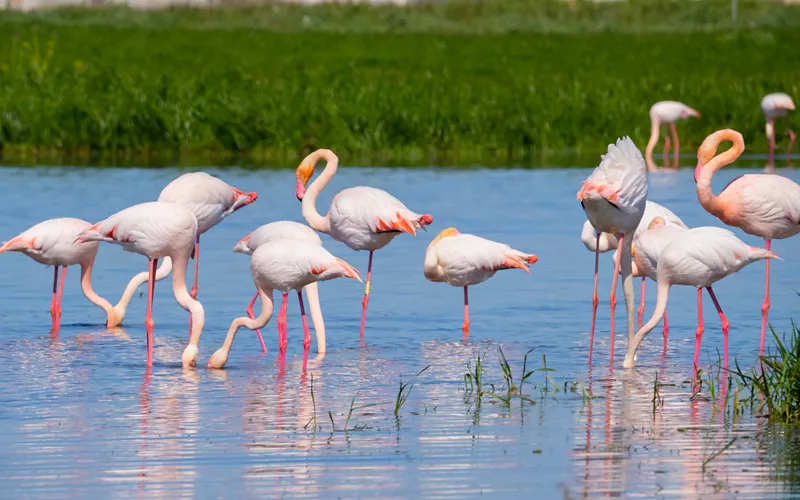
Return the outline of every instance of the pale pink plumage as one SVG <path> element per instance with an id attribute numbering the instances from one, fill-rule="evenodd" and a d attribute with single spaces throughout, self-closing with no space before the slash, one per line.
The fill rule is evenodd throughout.
<path id="1" fill-rule="evenodd" d="M 775 121 L 779 118 L 785 118 L 789 139 L 786 155 L 787 161 L 787 166 L 791 167 L 791 152 L 795 138 L 795 134 L 790 125 L 788 112 L 795 110 L 795 105 L 790 96 L 784 93 L 772 93 L 765 96 L 761 102 L 761 109 L 765 116 L 766 124 L 765 128 L 767 137 L 769 144 L 768 169 L 774 168 L 774 156 L 776 144 L 775 129 Z"/>
<path id="2" fill-rule="evenodd" d="M 660 130 L 662 125 L 667 125 L 670 130 L 674 149 L 673 156 L 673 168 L 678 168 L 679 146 L 679 140 L 675 124 L 680 120 L 693 116 L 700 118 L 700 113 L 692 108 L 682 103 L 674 101 L 662 101 L 654 104 L 650 109 L 649 114 L 651 122 L 651 135 L 646 148 L 645 155 L 647 167 L 649 171 L 654 171 L 658 169 L 653 160 L 653 152 L 659 140 Z M 668 163 L 669 161 L 668 157 L 670 146 L 670 136 L 665 134 L 664 167 L 669 167 Z"/>

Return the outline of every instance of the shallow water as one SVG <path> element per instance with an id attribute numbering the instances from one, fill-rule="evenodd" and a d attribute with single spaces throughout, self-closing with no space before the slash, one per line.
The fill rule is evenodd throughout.
<path id="1" fill-rule="evenodd" d="M 610 254 L 601 256 L 601 296 L 593 368 L 587 365 L 593 257 L 578 240 L 584 217 L 574 195 L 588 170 L 345 169 L 341 169 L 321 197 L 321 208 L 343 187 L 362 184 L 387 189 L 416 211 L 434 214 L 432 230 L 415 238 L 403 235 L 376 254 L 366 338 L 358 339 L 362 287 L 352 280 L 336 280 L 319 286 L 328 334 L 328 352 L 323 358 L 312 352 L 303 371 L 302 335 L 296 301 L 290 302 L 290 347 L 284 359 L 278 355 L 274 321 L 263 330 L 269 352 L 262 356 L 254 333 L 240 331 L 226 370 L 180 369 L 180 356 L 186 342 L 187 314 L 174 302 L 167 281 L 156 286 L 155 366 L 145 367 L 144 296 L 135 297 L 122 329 L 105 332 L 102 313 L 80 295 L 77 269 L 68 270 L 61 332 L 50 337 L 49 298 L 53 272 L 20 255 L 0 255 L 0 463 L 7 497 L 61 498 L 66 497 L 453 497 L 534 492 L 541 498 L 598 496 L 781 497 L 798 494 L 798 434 L 746 414 L 733 419 L 715 409 L 721 402 L 705 393 L 693 399 L 690 378 L 696 321 L 695 290 L 676 287 L 669 297 L 670 345 L 663 356 L 660 326 L 641 346 L 636 370 L 623 371 L 624 335 L 618 332 L 614 366 L 608 367 L 608 294 L 612 269 Z M 231 253 L 234 244 L 258 225 L 280 219 L 301 220 L 292 170 L 256 171 L 211 170 L 242 190 L 258 190 L 259 202 L 236 213 L 202 237 L 200 296 L 207 318 L 198 360 L 202 367 L 220 344 L 231 320 L 243 314 L 253 290 L 247 257 Z M 0 219 L 0 237 L 6 239 L 44 218 L 71 216 L 96 221 L 130 205 L 155 199 L 163 186 L 181 172 L 177 169 L 3 168 L 0 177 L 5 216 Z M 470 290 L 472 333 L 466 341 L 461 334 L 462 290 L 424 280 L 421 263 L 426 245 L 438 231 L 451 225 L 539 255 L 531 275 L 509 270 Z M 760 262 L 719 283 L 715 289 L 731 323 L 731 357 L 750 367 L 758 349 L 764 266 Z M 525 353 L 530 349 L 529 368 L 540 368 L 544 353 L 553 383 L 540 371 L 527 380 L 523 390 L 536 404 L 515 400 L 509 408 L 487 394 L 479 406 L 463 384 L 469 363 L 485 352 L 486 383 L 503 385 L 496 347 L 501 345 L 518 379 Z M 799 300 L 795 292 L 800 238 L 773 242 L 773 250 L 786 259 L 773 265 L 771 322 L 778 332 L 788 331 Z M 720 224 L 697 204 L 691 169 L 651 176 L 649 198 L 669 206 L 690 226 Z M 147 269 L 145 258 L 102 243 L 94 277 L 95 290 L 115 302 L 131 274 Z M 716 363 L 722 339 L 713 305 L 706 299 L 702 364 Z M 367 256 L 324 237 L 327 249 L 365 272 Z M 393 413 L 399 385 L 427 366 L 397 414 Z M 663 404 L 653 408 L 653 385 L 658 376 Z M 718 173 L 718 189 L 743 170 Z M 735 441 L 702 470 L 702 463 L 736 437 Z M 646 318 L 652 311 L 655 287 L 651 285 Z M 737 231 L 751 245 L 763 243 Z M 799 180 L 795 171 L 779 172 Z"/>

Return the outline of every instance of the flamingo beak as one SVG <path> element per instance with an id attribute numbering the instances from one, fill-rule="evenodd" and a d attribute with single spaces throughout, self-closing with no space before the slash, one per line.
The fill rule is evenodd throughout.
<path id="1" fill-rule="evenodd" d="M 300 180 L 298 180 L 296 190 L 296 196 L 298 200 L 298 201 L 302 201 L 305 194 L 306 189 L 304 183 Z"/>
<path id="2" fill-rule="evenodd" d="M 694 173 L 694 178 L 696 184 L 698 180 L 698 178 L 704 166 L 702 162 L 700 161 L 699 160 Z"/>

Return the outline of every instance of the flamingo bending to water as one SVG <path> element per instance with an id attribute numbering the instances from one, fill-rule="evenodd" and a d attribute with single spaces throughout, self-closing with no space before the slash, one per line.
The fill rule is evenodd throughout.
<path id="1" fill-rule="evenodd" d="M 327 215 L 321 216 L 315 206 L 317 197 L 336 172 L 338 165 L 338 157 L 330 150 L 320 149 L 307 156 L 301 163 L 296 172 L 297 183 L 296 192 L 297 198 L 302 201 L 302 212 L 305 219 L 313 229 L 331 236 L 356 251 L 369 250 L 369 261 L 362 308 L 360 335 L 363 337 L 371 284 L 371 270 L 374 251 L 381 249 L 401 233 L 416 235 L 416 231 L 434 222 L 431 214 L 418 214 L 410 210 L 401 202 L 388 193 L 380 189 L 361 186 L 344 189 L 335 195 Z M 316 164 L 320 159 L 326 160 L 326 167 L 319 177 L 306 188 L 307 184 L 314 172 Z"/>
<path id="2" fill-rule="evenodd" d="M 176 300 L 181 307 L 191 314 L 192 324 L 189 343 L 182 356 L 183 367 L 195 366 L 200 337 L 204 326 L 204 311 L 202 305 L 189 294 L 186 285 L 186 272 L 189 260 L 195 247 L 198 225 L 194 213 L 180 204 L 160 202 L 150 202 L 133 206 L 119 212 L 79 233 L 75 242 L 102 241 L 121 245 L 124 250 L 146 256 L 149 260 L 148 302 L 146 319 L 148 356 L 148 364 L 152 364 L 153 342 L 153 331 L 152 306 L 157 264 L 159 258 L 170 258 L 173 266 L 173 290 Z"/>
<path id="3" fill-rule="evenodd" d="M 469 234 L 463 234 L 453 227 L 441 231 L 429 245 L 426 251 L 424 265 L 424 274 L 427 279 L 434 282 L 444 282 L 464 289 L 464 321 L 462 330 L 465 335 L 469 333 L 468 287 L 485 281 L 492 277 L 498 270 L 518 268 L 530 273 L 528 264 L 533 264 L 538 260 L 537 256 L 516 250 L 507 245 Z"/>
<path id="4" fill-rule="evenodd" d="M 672 136 L 672 140 L 674 149 L 673 154 L 673 163 L 672 168 L 678 169 L 679 153 L 679 141 L 675 124 L 678 121 L 693 116 L 698 118 L 701 116 L 699 112 L 682 103 L 674 101 L 662 101 L 656 103 L 650 108 L 651 132 L 650 138 L 646 148 L 646 152 L 645 157 L 648 171 L 654 171 L 659 170 L 653 160 L 653 152 L 658 142 L 660 133 L 661 125 L 668 125 Z M 669 168 L 669 159 L 670 137 L 665 134 L 665 146 L 663 154 L 664 164 L 664 168 Z"/>
<path id="5" fill-rule="evenodd" d="M 272 296 L 274 289 L 283 293 L 282 304 L 278 319 L 278 323 L 282 338 L 286 338 L 288 293 L 292 290 L 300 291 L 304 287 L 312 283 L 343 277 L 361 280 L 357 270 L 342 260 L 335 257 L 322 247 L 316 244 L 295 240 L 278 240 L 259 246 L 253 253 L 251 259 L 251 270 L 262 304 L 262 309 L 258 318 L 239 317 L 232 322 L 222 347 L 213 354 L 209 360 L 208 366 L 212 368 L 224 368 L 237 331 L 243 326 L 252 330 L 264 327 L 270 319 L 274 308 Z M 299 293 L 303 325 L 307 330 L 307 324 L 301 295 Z"/>
<path id="6" fill-rule="evenodd" d="M 772 93 L 765 96 L 761 102 L 761 107 L 766 119 L 766 135 L 769 141 L 769 153 L 768 168 L 774 168 L 775 138 L 775 119 L 785 117 L 789 136 L 789 143 L 786 154 L 788 167 L 791 167 L 791 152 L 793 144 L 795 140 L 795 134 L 792 130 L 789 122 L 788 111 L 795 110 L 795 105 L 790 96 L 784 93 Z"/>
<path id="7" fill-rule="evenodd" d="M 75 235 L 91 226 L 89 222 L 73 218 L 58 218 L 44 221 L 33 226 L 7 242 L 0 247 L 0 252 L 15 251 L 25 254 L 37 262 L 54 268 L 53 286 L 50 309 L 52 320 L 52 329 L 54 333 L 60 329 L 61 301 L 67 266 L 81 265 L 81 288 L 86 298 L 106 312 L 108 327 L 116 323 L 114 310 L 109 302 L 95 293 L 91 284 L 91 274 L 98 249 L 98 243 L 79 244 L 74 242 Z M 61 280 L 59 285 L 59 268 L 61 268 Z"/>
<path id="8" fill-rule="evenodd" d="M 277 221 L 263 225 L 238 242 L 234 248 L 234 252 L 250 255 L 260 246 L 267 243 L 280 240 L 291 240 L 304 241 L 315 245 L 322 246 L 322 240 L 316 232 L 306 225 L 291 221 Z M 318 353 L 326 353 L 326 345 L 325 328 L 319 299 L 317 282 L 312 282 L 304 287 L 309 303 L 309 307 L 316 336 Z M 253 307 L 259 295 L 257 290 L 247 309 L 247 314 L 250 319 L 254 319 Z M 304 323 L 305 330 L 304 344 L 307 348 L 311 341 L 310 334 L 306 324 Z M 263 349 L 266 353 L 266 348 L 259 329 L 255 329 Z M 285 351 L 287 339 L 280 339 L 281 350 Z M 298 298 L 302 304 L 301 291 L 297 290 Z"/>
<path id="9" fill-rule="evenodd" d="M 711 186 L 711 181 L 714 173 L 737 159 L 745 148 L 742 134 L 730 129 L 725 129 L 713 133 L 704 140 L 698 151 L 698 162 L 695 172 L 696 189 L 699 201 L 703 208 L 727 225 L 741 228 L 744 232 L 765 239 L 766 249 L 771 251 L 771 240 L 788 238 L 800 233 L 800 185 L 787 178 L 770 174 L 748 174 L 740 176 L 728 184 L 718 196 L 714 195 Z M 766 260 L 765 297 L 762 306 L 762 318 L 760 348 L 763 353 L 770 303 L 770 260 Z M 723 141 L 730 141 L 734 144 L 729 150 L 717 155 L 717 149 Z"/>
<path id="10" fill-rule="evenodd" d="M 702 312 L 702 289 L 706 288 L 720 316 L 724 338 L 724 364 L 728 367 L 728 334 L 730 326 L 711 287 L 715 283 L 725 277 L 738 271 L 747 265 L 760 260 L 776 258 L 774 254 L 768 250 L 752 247 L 739 240 L 733 233 L 725 229 L 713 227 L 701 227 L 683 231 L 678 238 L 673 239 L 661 252 L 657 265 L 657 298 L 656 307 L 652 317 L 637 333 L 629 345 L 623 365 L 627 369 L 634 367 L 635 353 L 640 342 L 656 325 L 665 311 L 670 287 L 675 284 L 697 287 L 698 311 L 698 327 L 696 333 L 696 344 L 694 358 L 694 368 L 696 372 L 699 360 L 699 353 L 704 327 Z"/>

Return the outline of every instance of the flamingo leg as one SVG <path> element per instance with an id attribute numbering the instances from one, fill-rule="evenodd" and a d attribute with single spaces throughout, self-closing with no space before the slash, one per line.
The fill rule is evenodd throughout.
<path id="1" fill-rule="evenodd" d="M 641 290 L 640 305 L 637 311 L 638 315 L 638 328 L 641 329 L 643 322 L 643 316 L 645 308 L 645 299 L 646 281 L 646 277 L 643 277 L 641 283 Z"/>
<path id="2" fill-rule="evenodd" d="M 254 295 L 247 309 L 247 316 L 251 319 L 255 319 L 254 312 L 254 305 L 259 296 L 258 290 Z M 256 329 L 256 333 L 259 341 L 261 345 L 263 353 L 268 352 L 261 334 L 260 329 Z"/>
<path id="3" fill-rule="evenodd" d="M 596 323 L 596 313 L 599 302 L 597 290 L 598 290 L 598 280 L 599 258 L 599 249 L 600 231 L 596 235 L 595 260 L 594 283 L 592 303 L 592 319 L 590 335 L 589 364 L 591 364 L 593 347 L 593 341 Z"/>
<path id="4" fill-rule="evenodd" d="M 616 252 L 615 263 L 614 279 L 610 296 L 610 306 L 611 310 L 610 323 L 610 359 L 613 366 L 615 337 L 615 310 L 617 302 L 616 297 L 616 290 L 619 277 L 622 253 L 621 249 L 624 247 L 624 233 L 620 233 L 618 240 L 619 244 L 618 247 L 620 250 Z"/>
<path id="5" fill-rule="evenodd" d="M 724 339 L 724 367 L 727 368 L 728 366 L 728 340 L 729 334 L 730 324 L 724 314 L 712 288 L 709 286 L 707 290 L 715 306 L 720 317 L 721 323 Z"/>
<path id="6" fill-rule="evenodd" d="M 666 353 L 667 349 L 668 336 L 669 328 L 667 313 L 666 308 L 665 310 L 663 324 L 663 328 L 662 332 L 664 344 L 664 353 Z"/>
<path id="7" fill-rule="evenodd" d="M 300 308 L 304 333 L 304 341 L 303 345 L 306 352 L 306 357 L 311 342 L 311 338 L 306 316 L 302 293 L 301 289 L 298 289 L 297 292 Z"/>
<path id="8" fill-rule="evenodd" d="M 468 286 L 464 286 L 464 321 L 462 326 L 462 330 L 465 336 L 468 336 L 470 323 L 469 317 L 468 294 Z"/>
<path id="9" fill-rule="evenodd" d="M 366 284 L 365 285 L 365 290 L 364 297 L 362 301 L 362 314 L 360 332 L 360 336 L 363 340 L 365 325 L 366 315 L 369 299 L 370 290 L 371 284 L 371 271 L 373 259 L 373 251 L 370 251 Z"/>
<path id="10" fill-rule="evenodd" d="M 769 154 L 767 168 L 774 168 L 775 139 L 774 120 L 771 119 L 767 121 L 767 129 L 770 133 L 768 138 L 769 142 Z"/>
<path id="11" fill-rule="evenodd" d="M 765 297 L 761 308 L 762 314 L 761 336 L 760 341 L 760 352 L 763 353 L 764 349 L 766 328 L 768 321 L 768 315 L 770 307 L 770 259 L 766 259 Z M 771 240 L 766 240 L 766 248 L 769 252 L 771 248 Z"/>
<path id="12" fill-rule="evenodd" d="M 663 154 L 663 158 L 664 168 L 669 168 L 669 152 L 671 143 L 669 134 L 665 134 L 665 144 Z"/>
<path id="13" fill-rule="evenodd" d="M 704 330 L 703 314 L 702 305 L 702 288 L 698 288 L 697 291 L 698 313 L 698 324 L 696 332 L 696 344 L 694 356 L 694 371 L 696 376 L 699 362 L 699 355 L 702 337 Z"/>
<path id="14" fill-rule="evenodd" d="M 679 166 L 679 151 L 680 145 L 676 128 L 675 123 L 669 125 L 672 136 L 673 142 L 673 168 L 677 169 Z"/>
<path id="15" fill-rule="evenodd" d="M 52 322 L 52 331 L 55 332 L 59 329 L 59 318 L 57 306 L 58 290 L 58 284 L 59 266 L 54 266 L 54 271 L 53 286 L 51 298 L 51 303 L 50 310 Z"/>
<path id="16" fill-rule="evenodd" d="M 147 339 L 147 352 L 148 366 L 152 364 L 153 347 L 154 347 L 153 331 L 154 323 L 152 316 L 153 306 L 154 288 L 156 279 L 155 278 L 157 267 L 158 259 L 152 259 L 149 263 L 148 300 L 145 325 L 146 325 Z"/>
<path id="17" fill-rule="evenodd" d="M 279 341 L 281 353 L 285 353 L 288 343 L 288 293 L 283 293 L 282 303 L 278 319 L 279 331 Z"/>
<path id="18" fill-rule="evenodd" d="M 790 126 L 790 122 L 787 114 L 786 120 L 789 137 L 789 142 L 786 155 L 787 159 L 787 167 L 791 168 L 792 166 L 791 157 L 791 153 L 793 145 L 795 141 L 796 136 Z"/>

